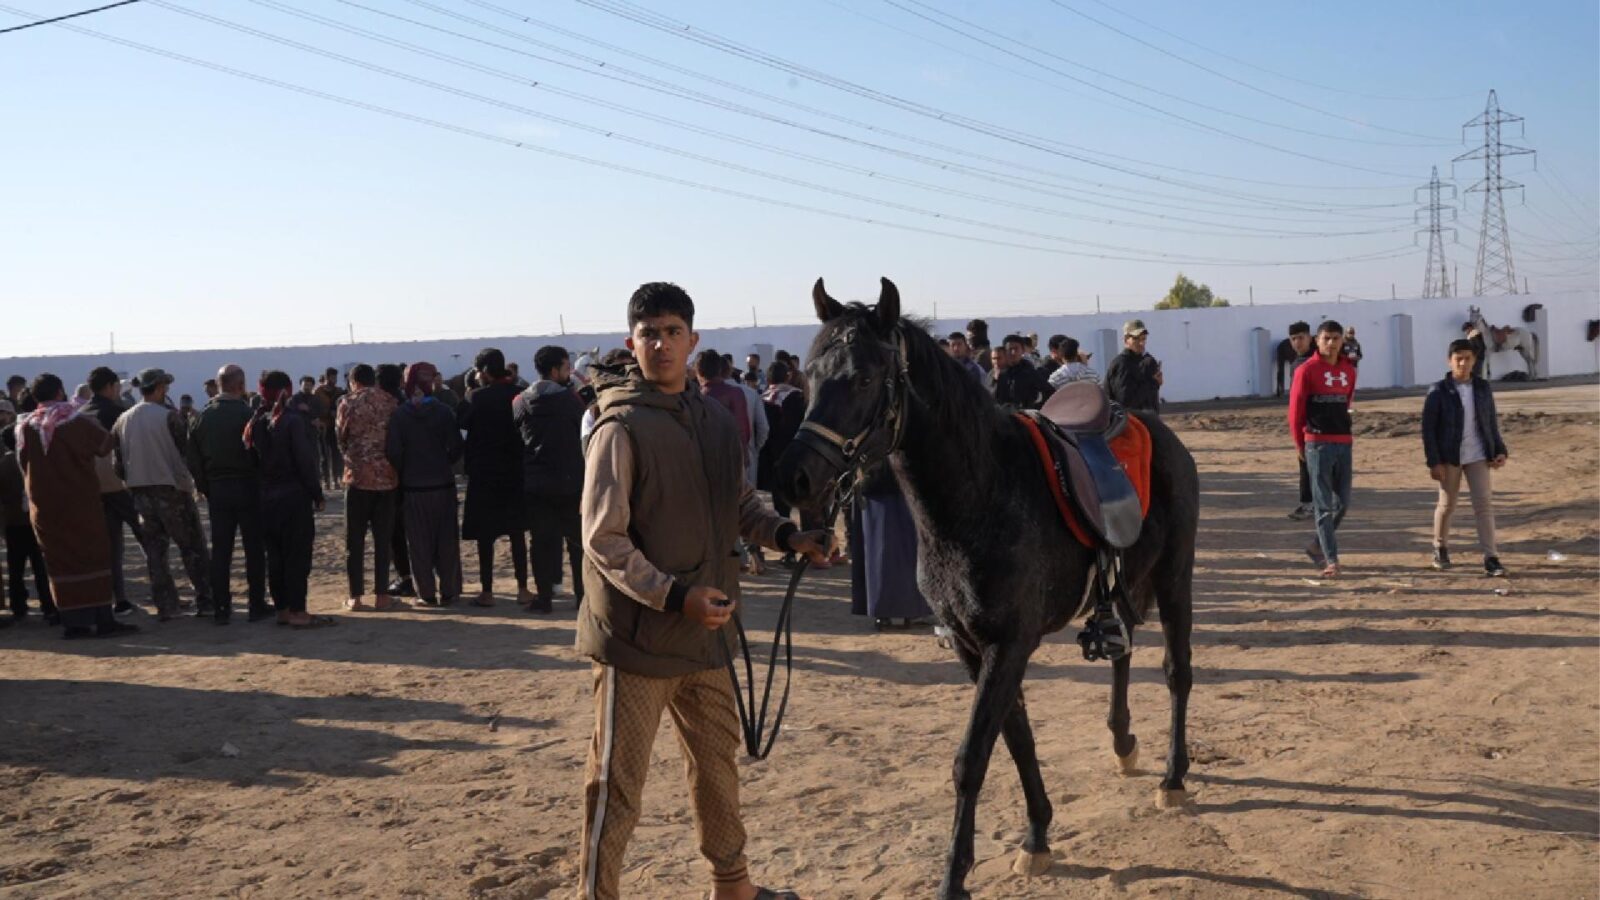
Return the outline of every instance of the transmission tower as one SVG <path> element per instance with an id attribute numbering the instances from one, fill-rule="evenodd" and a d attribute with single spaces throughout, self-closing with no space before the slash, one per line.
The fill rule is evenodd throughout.
<path id="1" fill-rule="evenodd" d="M 1502 192 L 1507 189 L 1521 189 L 1524 185 L 1502 178 L 1502 157 L 1534 154 L 1533 150 L 1501 143 L 1501 125 L 1516 123 L 1521 126 L 1524 118 L 1503 112 L 1499 107 L 1496 92 L 1491 90 L 1483 113 L 1463 126 L 1463 139 L 1467 128 L 1483 127 L 1484 141 L 1480 147 L 1456 157 L 1453 162 L 1482 159 L 1485 167 L 1484 178 L 1469 188 L 1467 192 L 1484 194 L 1474 285 L 1474 296 L 1484 296 L 1492 292 L 1506 294 L 1518 294 Z"/>
<path id="2" fill-rule="evenodd" d="M 1455 200 L 1455 185 L 1441 182 L 1435 165 L 1429 185 L 1414 189 L 1418 192 L 1428 190 L 1428 203 L 1416 212 L 1417 219 L 1427 213 L 1429 242 L 1427 263 L 1422 294 L 1423 298 L 1451 297 L 1452 293 L 1444 252 L 1443 232 L 1447 230 L 1456 238 L 1456 229 L 1444 223 L 1456 221 L 1456 210 L 1454 206 L 1445 205 L 1441 199 Z M 1451 192 L 1448 198 L 1442 198 L 1442 191 L 1447 188 Z M 1447 211 L 1449 215 L 1448 221 L 1443 217 Z"/>

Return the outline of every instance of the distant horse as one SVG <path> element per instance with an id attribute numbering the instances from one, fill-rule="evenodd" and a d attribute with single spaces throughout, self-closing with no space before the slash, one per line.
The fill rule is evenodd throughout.
<path id="1" fill-rule="evenodd" d="M 1485 377 L 1492 377 L 1488 357 L 1492 352 L 1516 351 L 1525 363 L 1527 374 L 1530 380 L 1537 377 L 1537 364 L 1540 353 L 1538 337 L 1532 330 L 1513 326 L 1503 328 L 1489 325 L 1484 318 L 1480 308 L 1474 305 L 1469 307 L 1470 317 L 1463 330 L 1476 330 L 1485 345 L 1483 356 Z"/>
<path id="2" fill-rule="evenodd" d="M 887 457 L 910 505 L 918 536 L 918 584 L 944 625 L 977 693 L 952 773 L 958 801 L 940 898 L 968 898 L 964 882 L 973 862 L 976 807 L 997 737 L 1003 736 L 1021 778 L 1030 825 L 1014 866 L 1021 873 L 1040 875 L 1051 863 L 1047 838 L 1053 810 L 1041 775 L 1021 686 L 1027 662 L 1044 637 L 1086 612 L 1086 589 L 1096 554 L 1078 542 L 1065 525 L 1026 426 L 1001 410 L 992 397 L 915 322 L 901 320 L 898 290 L 884 278 L 877 306 L 843 305 L 828 296 L 819 278 L 812 293 L 822 327 L 806 356 L 811 392 L 805 423 L 810 439 L 794 441 L 777 462 L 779 490 L 802 508 L 818 509 L 829 503 L 837 479 L 852 469 Z M 1198 478 L 1193 458 L 1176 436 L 1154 414 L 1132 413 L 1148 428 L 1153 446 L 1149 510 L 1135 545 L 1125 552 L 1124 584 L 1138 617 L 1158 608 L 1165 642 L 1164 672 L 1171 699 L 1170 744 L 1157 798 L 1162 807 L 1183 802 L 1189 761 L 1185 741 L 1187 702 L 1191 687 L 1192 577 L 1198 516 Z M 1114 663 L 1108 724 L 1122 775 L 1136 772 L 1137 746 L 1127 703 L 1130 661 L 1125 655 Z"/>

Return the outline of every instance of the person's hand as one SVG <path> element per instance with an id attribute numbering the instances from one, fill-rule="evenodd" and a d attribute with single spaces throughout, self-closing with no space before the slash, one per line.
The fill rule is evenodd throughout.
<path id="1" fill-rule="evenodd" d="M 688 590 L 683 607 L 683 615 L 710 630 L 715 630 L 723 626 L 731 617 L 735 607 L 725 593 L 714 587 L 701 585 L 692 587 Z"/>
<path id="2" fill-rule="evenodd" d="M 1507 460 L 1507 456 L 1503 454 L 1497 456 L 1489 462 L 1490 468 L 1497 469 L 1503 467 Z"/>
<path id="3" fill-rule="evenodd" d="M 323 497 L 319 497 L 314 502 L 314 511 L 319 513 L 325 511 L 326 507 L 326 499 Z"/>
<path id="4" fill-rule="evenodd" d="M 1306 454 L 1304 448 L 1300 448 L 1297 452 L 1298 460 L 1303 463 L 1305 462 L 1306 458 Z"/>
<path id="5" fill-rule="evenodd" d="M 1441 463 L 1430 467 L 1430 476 L 1432 480 L 1442 483 L 1445 475 L 1445 466 Z"/>
<path id="6" fill-rule="evenodd" d="M 819 564 L 828 562 L 829 537 L 828 532 L 821 530 L 814 530 L 795 533 L 791 535 L 788 543 L 791 550 L 805 555 L 812 563 Z"/>

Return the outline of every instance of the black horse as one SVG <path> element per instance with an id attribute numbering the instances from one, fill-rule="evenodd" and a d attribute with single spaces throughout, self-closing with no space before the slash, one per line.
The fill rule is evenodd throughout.
<path id="1" fill-rule="evenodd" d="M 1021 686 L 1028 659 L 1044 635 L 1061 629 L 1080 613 L 1094 553 L 1074 540 L 1061 518 L 1024 425 L 1002 411 L 989 394 L 916 323 L 901 319 L 898 289 L 885 278 L 877 307 L 841 304 L 828 296 L 819 278 L 812 293 L 822 327 L 807 356 L 811 394 L 805 429 L 777 464 L 780 489 L 797 504 L 816 509 L 827 504 L 841 475 L 887 457 L 911 506 L 919 537 L 919 586 L 953 636 L 956 651 L 978 690 L 953 770 L 957 798 L 954 830 L 940 897 L 968 897 L 964 882 L 972 865 L 976 806 L 997 737 L 1002 736 L 1018 767 L 1030 826 L 1014 866 L 1018 872 L 1036 876 L 1051 866 L 1047 835 L 1053 811 L 1039 769 Z M 1162 807 L 1182 803 L 1189 761 L 1185 744 L 1186 705 L 1191 686 L 1192 575 L 1198 514 L 1198 478 L 1191 454 L 1155 415 L 1136 413 L 1150 431 L 1153 447 L 1150 508 L 1137 543 L 1125 553 L 1125 575 L 1132 604 L 1142 618 L 1155 605 L 1165 640 L 1164 669 L 1172 703 L 1167 767 L 1156 798 Z M 1116 661 L 1108 724 L 1122 775 L 1136 772 L 1137 752 L 1127 704 L 1129 658 Z"/>

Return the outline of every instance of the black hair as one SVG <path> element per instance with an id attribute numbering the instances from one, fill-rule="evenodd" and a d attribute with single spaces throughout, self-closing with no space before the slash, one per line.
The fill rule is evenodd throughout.
<path id="1" fill-rule="evenodd" d="M 182 394 L 180 397 L 180 405 L 184 402 L 189 402 L 192 406 L 193 400 L 192 395 L 188 394 Z"/>
<path id="2" fill-rule="evenodd" d="M 698 354 L 695 363 L 696 372 L 702 377 L 707 379 L 721 377 L 726 370 L 727 364 L 722 355 L 715 350 L 707 349 Z"/>
<path id="3" fill-rule="evenodd" d="M 1304 321 L 1296 321 L 1289 326 L 1288 333 L 1292 336 L 1298 334 L 1310 334 L 1311 330 L 1309 324 Z"/>
<path id="4" fill-rule="evenodd" d="M 293 383 L 287 372 L 280 370 L 270 370 L 263 372 L 259 380 L 261 388 L 282 390 L 292 387 Z M 371 372 L 371 367 L 366 365 L 367 370 Z M 363 367 L 359 365 L 356 369 Z"/>
<path id="5" fill-rule="evenodd" d="M 316 380 L 314 376 L 308 375 L 302 375 L 299 380 L 300 383 L 311 382 L 314 384 Z"/>
<path id="6" fill-rule="evenodd" d="M 741 379 L 744 383 L 753 387 L 760 384 L 760 376 L 758 372 L 747 370 L 741 373 Z"/>
<path id="7" fill-rule="evenodd" d="M 786 363 L 779 361 L 775 361 L 768 368 L 767 375 L 768 385 L 775 385 L 787 383 L 790 377 L 790 368 Z"/>
<path id="8" fill-rule="evenodd" d="M 1052 336 L 1048 339 L 1047 346 L 1050 351 L 1055 351 L 1065 343 L 1069 338 L 1065 335 L 1057 334 Z"/>
<path id="9" fill-rule="evenodd" d="M 339 373 L 336 367 L 330 367 L 325 368 L 324 376 L 332 376 L 336 379 Z"/>
<path id="10" fill-rule="evenodd" d="M 50 373 L 42 373 L 34 379 L 30 391 L 35 401 L 40 404 L 65 399 L 65 389 L 62 380 L 57 376 Z"/>
<path id="11" fill-rule="evenodd" d="M 370 387 L 374 385 L 376 380 L 375 370 L 370 364 L 362 363 L 352 368 L 348 377 L 351 381 L 364 387 Z"/>
<path id="12" fill-rule="evenodd" d="M 91 391 L 98 394 L 108 386 L 120 383 L 120 378 L 114 370 L 101 365 L 90 372 L 88 381 Z"/>
<path id="13" fill-rule="evenodd" d="M 950 342 L 948 338 L 941 337 L 936 340 L 940 347 L 944 348 L 948 348 Z"/>
<path id="14" fill-rule="evenodd" d="M 982 319 L 973 319 L 968 322 L 966 326 L 966 331 L 987 335 L 988 327 L 988 323 Z"/>
<path id="15" fill-rule="evenodd" d="M 538 349 L 533 359 L 536 370 L 542 379 L 549 379 L 555 369 L 566 362 L 570 358 L 568 352 L 565 348 L 554 345 L 547 345 Z"/>
<path id="16" fill-rule="evenodd" d="M 1076 361 L 1079 355 L 1080 349 L 1080 344 L 1077 339 L 1069 337 L 1064 337 L 1059 346 L 1063 357 L 1070 361 Z"/>
<path id="17" fill-rule="evenodd" d="M 1344 330 L 1341 324 L 1335 320 L 1330 319 L 1322 322 L 1318 329 L 1318 334 L 1329 333 L 1336 333 L 1342 335 Z"/>
<path id="18" fill-rule="evenodd" d="M 387 393 L 400 398 L 404 374 L 404 369 L 401 365 L 385 363 L 376 367 L 376 382 L 378 387 Z"/>
<path id="19" fill-rule="evenodd" d="M 27 379 L 20 375 L 14 375 L 9 377 L 6 383 L 7 388 L 9 388 L 19 384 L 23 385 L 27 385 Z"/>
<path id="20" fill-rule="evenodd" d="M 627 309 L 628 328 L 630 332 L 643 319 L 676 314 L 692 329 L 695 309 L 692 299 L 682 288 L 672 282 L 652 282 L 643 284 L 631 295 Z"/>
<path id="21" fill-rule="evenodd" d="M 477 353 L 474 360 L 474 369 L 488 372 L 491 377 L 497 378 L 504 377 L 507 373 L 504 354 L 498 348 L 485 348 Z"/>
<path id="22" fill-rule="evenodd" d="M 966 341 L 967 338 L 964 332 L 958 332 L 953 332 L 948 336 L 947 340 L 952 342 L 957 340 Z"/>
<path id="23" fill-rule="evenodd" d="M 1473 342 L 1468 339 L 1456 339 L 1451 342 L 1449 346 L 1447 355 L 1452 356 L 1457 353 L 1464 352 L 1473 354 L 1475 359 L 1477 354 L 1477 350 Z"/>
<path id="24" fill-rule="evenodd" d="M 1007 334 L 1000 343 L 1003 347 L 1008 344 L 1015 343 L 1026 346 L 1027 342 L 1025 338 L 1017 334 Z"/>

